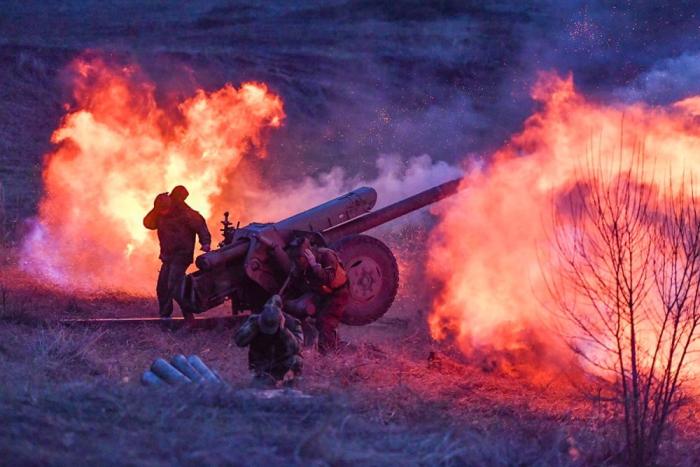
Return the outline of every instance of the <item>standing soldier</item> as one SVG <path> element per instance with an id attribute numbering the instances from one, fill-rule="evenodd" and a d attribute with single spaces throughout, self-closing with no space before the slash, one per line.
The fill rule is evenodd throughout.
<path id="1" fill-rule="evenodd" d="M 293 381 L 301 373 L 303 362 L 301 355 L 301 348 L 303 337 L 300 321 L 282 312 L 282 301 L 279 295 L 273 295 L 267 302 L 260 314 L 252 314 L 235 334 L 235 342 L 240 347 L 249 347 L 249 368 L 255 373 L 255 381 L 260 384 L 268 384 L 272 385 L 284 380 L 287 375 L 292 376 L 287 381 Z"/>
<path id="2" fill-rule="evenodd" d="M 189 194 L 184 186 L 175 186 L 170 195 L 162 193 L 157 196 L 154 203 L 154 207 L 146 216 L 143 221 L 144 226 L 148 229 L 157 231 L 160 247 L 160 259 L 162 263 L 156 288 L 159 305 L 159 313 L 161 317 L 171 317 L 173 309 L 173 301 L 189 266 L 193 262 L 194 252 L 195 236 L 198 236 L 202 251 L 206 252 L 210 251 L 211 237 L 204 219 L 199 213 L 186 204 L 185 200 Z M 185 318 L 192 318 L 188 314 Z"/>
<path id="3" fill-rule="evenodd" d="M 337 330 L 350 297 L 347 274 L 337 253 L 333 249 L 321 247 L 312 249 L 309 240 L 305 237 L 299 237 L 290 244 L 289 254 L 293 265 L 290 275 L 290 288 L 302 294 L 297 298 L 286 302 L 285 307 L 288 313 L 301 319 L 312 316 L 315 320 L 315 324 L 318 334 L 318 348 L 321 353 L 338 350 L 338 339 Z"/>

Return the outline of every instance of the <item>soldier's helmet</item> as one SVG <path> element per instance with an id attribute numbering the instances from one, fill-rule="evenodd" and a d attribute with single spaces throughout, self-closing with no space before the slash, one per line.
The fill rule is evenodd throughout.
<path id="1" fill-rule="evenodd" d="M 266 306 L 272 306 L 282 310 L 283 304 L 281 297 L 277 294 L 275 294 L 266 302 Z"/>
<path id="2" fill-rule="evenodd" d="M 189 195 L 188 191 L 183 185 L 175 186 L 171 192 L 170 197 L 174 203 L 180 203 L 184 202 Z"/>
<path id="3" fill-rule="evenodd" d="M 282 321 L 282 301 L 280 295 L 273 295 L 265 304 L 262 311 L 259 316 L 258 321 L 259 328 L 262 333 L 270 335 L 275 334 L 278 330 Z"/>

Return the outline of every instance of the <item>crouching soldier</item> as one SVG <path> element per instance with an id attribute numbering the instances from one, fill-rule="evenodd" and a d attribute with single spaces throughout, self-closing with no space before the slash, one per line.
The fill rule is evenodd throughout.
<path id="1" fill-rule="evenodd" d="M 286 301 L 285 306 L 288 313 L 301 319 L 312 317 L 315 321 L 315 325 L 318 335 L 318 348 L 320 353 L 326 353 L 337 350 L 339 342 L 337 331 L 350 297 L 347 274 L 337 253 L 333 249 L 322 247 L 312 249 L 308 238 L 300 237 L 291 242 L 289 256 L 293 264 L 290 275 L 290 289 L 295 290 L 300 294 L 295 299 Z"/>
<path id="2" fill-rule="evenodd" d="M 303 335 L 300 322 L 293 317 L 285 314 L 282 310 L 282 301 L 279 295 L 274 295 L 267 302 L 259 314 L 252 314 L 235 334 L 235 341 L 238 347 L 249 347 L 249 369 L 254 372 L 255 382 L 259 384 L 274 385 L 280 381 L 291 382 L 300 375 L 303 364 L 301 353 Z"/>

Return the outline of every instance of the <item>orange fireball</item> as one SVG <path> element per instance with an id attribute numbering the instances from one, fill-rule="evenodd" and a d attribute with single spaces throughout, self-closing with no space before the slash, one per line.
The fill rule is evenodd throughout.
<path id="1" fill-rule="evenodd" d="M 432 236 L 428 269 L 445 287 L 435 300 L 430 322 L 433 336 L 439 339 L 454 336 L 465 354 L 487 348 L 512 352 L 531 345 L 533 341 L 546 343 L 547 349 L 539 355 L 546 361 L 564 355 L 558 333 L 570 331 L 571 324 L 557 319 L 545 278 L 556 278 L 557 271 L 548 259 L 556 255 L 551 237 L 554 230 L 553 203 L 579 182 L 585 182 L 587 157 L 599 158 L 608 181 L 631 166 L 641 153 L 649 170 L 634 172 L 640 177 L 639 182 L 655 185 L 668 184 L 670 178 L 674 187 L 682 187 L 681 177 L 700 179 L 700 123 L 697 118 L 699 97 L 693 97 L 666 108 L 635 104 L 609 105 L 588 100 L 575 90 L 572 77 L 562 78 L 548 73 L 541 76 L 531 95 L 542 107 L 525 122 L 523 131 L 513 136 L 508 144 L 497 152 L 485 167 L 475 167 L 465 178 L 460 193 L 441 207 L 441 221 Z"/>
<path id="2" fill-rule="evenodd" d="M 87 291 L 114 290 L 137 294 L 153 294 L 153 284 L 159 267 L 157 241 L 141 224 L 143 215 L 151 208 L 155 195 L 179 184 L 186 185 L 192 194 L 187 201 L 205 216 L 211 225 L 224 208 L 215 205 L 243 158 L 253 153 L 263 157 L 265 129 L 280 127 L 285 115 L 282 100 L 261 83 L 245 83 L 238 88 L 228 84 L 212 93 L 201 90 L 178 104 L 175 112 L 167 112 L 155 99 L 155 85 L 143 77 L 137 66 L 121 67 L 113 66 L 98 58 L 77 60 L 73 63 L 75 103 L 51 137 L 57 148 L 47 155 L 43 174 L 45 193 L 39 208 L 39 224 L 24 244 L 26 265 L 56 283 Z"/>

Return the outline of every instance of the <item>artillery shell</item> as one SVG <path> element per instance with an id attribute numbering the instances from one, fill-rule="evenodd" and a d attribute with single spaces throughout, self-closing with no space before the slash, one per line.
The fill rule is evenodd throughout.
<path id="1" fill-rule="evenodd" d="M 203 376 L 190 364 L 185 356 L 181 354 L 174 356 L 171 360 L 171 364 L 188 378 L 195 383 L 199 383 L 203 381 Z"/>
<path id="2" fill-rule="evenodd" d="M 164 381 L 171 385 L 182 384 L 192 382 L 187 377 L 165 360 L 161 358 L 157 358 L 153 363 L 151 367 L 151 371 Z"/>
<path id="3" fill-rule="evenodd" d="M 142 374 L 141 380 L 142 384 L 149 386 L 162 386 L 163 382 L 158 376 L 151 371 L 149 369 Z"/>
<path id="4" fill-rule="evenodd" d="M 188 361 L 202 376 L 206 382 L 215 383 L 219 383 L 220 381 L 217 377 L 204 363 L 197 355 L 192 355 L 188 357 Z"/>

